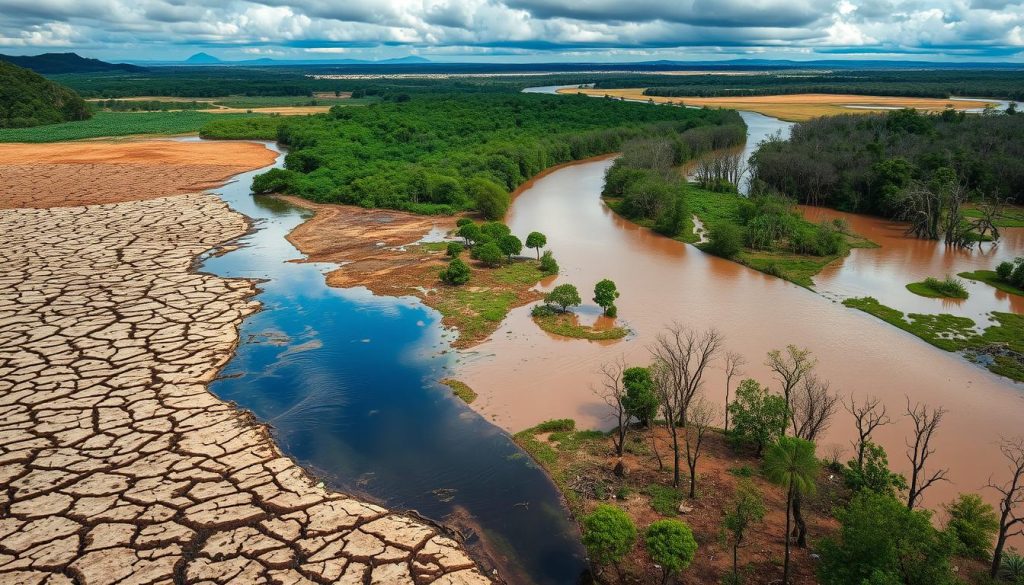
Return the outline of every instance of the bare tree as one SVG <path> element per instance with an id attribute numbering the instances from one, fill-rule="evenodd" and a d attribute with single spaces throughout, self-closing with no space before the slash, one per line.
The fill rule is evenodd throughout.
<path id="1" fill-rule="evenodd" d="M 626 367 L 623 357 L 619 357 L 615 362 L 601 365 L 600 371 L 602 384 L 598 387 L 592 387 L 592 391 L 613 410 L 609 416 L 616 420 L 616 428 L 612 438 L 618 456 L 622 457 L 631 417 L 624 406 L 625 388 L 622 382 L 623 374 Z"/>
<path id="2" fill-rule="evenodd" d="M 668 368 L 666 381 L 678 396 L 678 419 L 666 419 L 671 426 L 677 422 L 685 426 L 687 422 L 687 410 L 694 397 L 702 387 L 704 372 L 721 350 L 723 337 L 715 328 L 699 333 L 674 322 L 663 333 L 659 334 L 650 351 L 656 360 Z"/>
<path id="3" fill-rule="evenodd" d="M 998 485 L 990 478 L 986 486 L 997 491 L 1000 495 L 999 506 L 1000 517 L 996 543 L 994 549 L 990 573 L 991 578 L 996 577 L 1000 568 L 1006 543 L 1009 538 L 1024 535 L 1024 499 L 1024 437 L 1018 437 L 1011 440 L 1003 439 L 1000 444 L 1000 450 L 1009 464 L 1010 474 L 1010 479 L 1004 483 Z"/>
<path id="4" fill-rule="evenodd" d="M 823 447 L 827 459 L 831 467 L 837 467 L 841 464 L 841 460 L 845 452 L 845 447 L 841 444 L 837 443 L 833 443 Z"/>
<path id="5" fill-rule="evenodd" d="M 794 436 L 813 442 L 828 428 L 829 424 L 839 405 L 839 396 L 830 391 L 830 383 L 812 374 L 808 374 L 794 391 L 791 412 L 794 431 Z"/>
<path id="6" fill-rule="evenodd" d="M 978 239 L 983 241 L 987 234 L 991 232 L 991 238 L 994 242 L 999 240 L 1001 236 L 997 224 L 1003 213 L 1003 207 L 1001 199 L 997 196 L 991 198 L 983 197 L 976 209 L 982 216 L 972 221 L 974 230 L 978 232 Z"/>
<path id="7" fill-rule="evenodd" d="M 876 397 L 867 397 L 862 404 L 857 404 L 856 399 L 851 396 L 849 405 L 844 402 L 844 406 L 849 413 L 854 416 L 857 433 L 857 438 L 853 445 L 856 454 L 858 468 L 862 468 L 866 446 L 870 441 L 872 434 L 877 428 L 891 423 L 892 421 L 887 414 L 885 405 Z"/>
<path id="8" fill-rule="evenodd" d="M 686 454 L 689 471 L 689 498 L 694 499 L 696 495 L 697 466 L 706 434 L 715 420 L 713 406 L 702 397 L 698 397 L 691 405 L 688 422 L 684 433 Z"/>
<path id="9" fill-rule="evenodd" d="M 678 419 L 681 406 L 681 396 L 676 387 L 671 366 L 657 358 L 655 362 L 651 367 L 651 372 L 663 415 L 671 436 L 673 456 L 673 486 L 679 488 L 679 450 L 678 427 L 675 421 Z"/>
<path id="10" fill-rule="evenodd" d="M 726 376 L 725 410 L 724 417 L 724 429 L 727 433 L 729 429 L 729 413 L 728 408 L 730 401 L 731 381 L 734 377 L 743 375 L 743 368 L 746 364 L 745 358 L 739 353 L 732 351 L 726 351 L 724 359 L 724 369 Z"/>
<path id="11" fill-rule="evenodd" d="M 793 391 L 804 377 L 812 371 L 816 364 L 816 359 L 812 358 L 810 350 L 798 348 L 791 344 L 786 346 L 785 353 L 779 350 L 769 352 L 765 365 L 771 369 L 782 386 L 782 393 L 790 412 L 791 420 L 793 410 L 792 397 Z M 781 430 L 785 435 L 785 427 Z"/>
<path id="12" fill-rule="evenodd" d="M 947 480 L 948 469 L 940 469 L 930 474 L 926 472 L 925 467 L 928 459 L 934 452 L 931 441 L 946 412 L 944 408 L 931 409 L 925 404 L 915 404 L 912 408 L 908 396 L 906 414 L 912 419 L 914 427 L 913 442 L 907 442 L 907 456 L 912 465 L 907 505 L 908 509 L 913 509 L 918 504 L 923 492 L 935 482 Z"/>

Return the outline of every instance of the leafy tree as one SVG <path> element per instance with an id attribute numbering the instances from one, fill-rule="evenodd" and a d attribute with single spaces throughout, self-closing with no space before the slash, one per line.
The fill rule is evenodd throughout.
<path id="1" fill-rule="evenodd" d="M 991 505 L 985 502 L 976 494 L 960 494 L 957 500 L 945 506 L 948 517 L 946 528 L 957 540 L 960 553 L 981 560 L 986 560 L 990 558 L 994 539 L 999 527 L 999 521 L 994 509 Z"/>
<path id="2" fill-rule="evenodd" d="M 654 383 L 649 369 L 644 367 L 631 367 L 623 371 L 623 382 L 626 393 L 623 401 L 626 411 L 631 417 L 635 418 L 644 426 L 649 426 L 656 416 L 659 405 L 658 398 L 654 388 Z"/>
<path id="3" fill-rule="evenodd" d="M 488 240 L 497 242 L 503 237 L 511 234 L 511 229 L 506 225 L 498 221 L 492 221 L 481 224 L 481 231 Z"/>
<path id="4" fill-rule="evenodd" d="M 463 253 L 464 249 L 462 245 L 457 242 L 448 242 L 446 249 L 446 255 L 450 257 L 457 258 Z"/>
<path id="5" fill-rule="evenodd" d="M 469 266 L 465 264 L 462 260 L 456 257 L 451 260 L 447 269 L 442 270 L 439 275 L 440 279 L 447 284 L 454 285 L 462 285 L 469 281 L 471 272 Z"/>
<path id="6" fill-rule="evenodd" d="M 736 585 L 740 583 L 738 568 L 738 549 L 742 547 L 747 531 L 752 525 L 762 521 L 767 511 L 763 501 L 763 496 L 754 484 L 748 479 L 744 478 L 739 481 L 733 497 L 728 505 L 723 523 L 732 545 L 733 561 L 733 571 L 729 583 Z"/>
<path id="7" fill-rule="evenodd" d="M 540 260 L 540 269 L 544 274 L 551 275 L 559 273 L 559 266 L 551 251 L 545 251 Z"/>
<path id="8" fill-rule="evenodd" d="M 556 287 L 545 296 L 544 300 L 546 304 L 558 306 L 561 312 L 565 312 L 571 307 L 580 305 L 582 300 L 575 286 L 570 284 L 563 284 Z"/>
<path id="9" fill-rule="evenodd" d="M 466 225 L 474 223 L 471 219 L 463 217 L 464 218 L 459 218 L 456 222 L 456 226 L 460 228 Z"/>
<path id="10" fill-rule="evenodd" d="M 509 234 L 501 237 L 497 240 L 498 246 L 510 260 L 512 256 L 517 255 L 522 251 L 522 242 L 514 235 Z"/>
<path id="11" fill-rule="evenodd" d="M 770 393 L 753 379 L 747 379 L 742 381 L 736 391 L 736 400 L 728 407 L 733 423 L 733 427 L 730 433 L 731 439 L 738 444 L 748 444 L 756 446 L 756 455 L 760 456 L 765 448 L 779 438 L 788 418 L 788 411 L 784 398 Z"/>
<path id="12" fill-rule="evenodd" d="M 846 485 L 856 492 L 865 490 L 895 497 L 901 492 L 907 489 L 906 480 L 902 475 L 890 471 L 888 466 L 887 455 L 883 447 L 867 440 L 863 446 L 863 461 L 859 465 L 856 459 L 849 460 L 844 471 L 844 478 Z"/>
<path id="13" fill-rule="evenodd" d="M 771 481 L 782 486 L 787 494 L 785 545 L 785 553 L 782 584 L 787 585 L 789 580 L 791 517 L 793 500 L 796 494 L 809 494 L 814 492 L 816 487 L 815 480 L 819 471 L 819 462 L 816 456 L 814 443 L 799 438 L 783 436 L 769 448 L 763 464 L 766 477 Z"/>
<path id="14" fill-rule="evenodd" d="M 713 254 L 726 258 L 732 258 L 742 250 L 743 236 L 740 227 L 730 222 L 722 222 L 709 231 L 709 242 L 706 249 Z"/>
<path id="15" fill-rule="evenodd" d="M 611 564 L 617 568 L 619 563 L 632 548 L 637 538 L 637 530 L 632 520 L 627 513 L 614 506 L 604 504 L 600 504 L 589 514 L 583 518 L 582 542 L 587 549 L 590 560 L 597 565 L 604 565 Z"/>
<path id="16" fill-rule="evenodd" d="M 614 316 L 615 307 L 614 302 L 620 295 L 614 282 L 608 279 L 603 279 L 595 285 L 594 296 L 593 301 L 603 308 L 606 316 Z"/>
<path id="17" fill-rule="evenodd" d="M 644 540 L 646 549 L 653 562 L 662 568 L 663 576 L 662 583 L 667 583 L 670 577 L 678 574 L 691 564 L 695 556 L 698 545 L 689 526 L 681 521 L 673 519 L 664 519 L 653 522 L 645 532 Z"/>
<path id="18" fill-rule="evenodd" d="M 480 241 L 483 235 L 482 231 L 477 224 L 471 222 L 461 225 L 457 231 L 457 234 L 465 240 L 466 244 L 471 246 Z"/>
<path id="19" fill-rule="evenodd" d="M 504 253 L 497 243 L 493 242 L 487 242 L 474 248 L 475 257 L 484 264 L 491 267 L 495 267 L 501 264 L 505 257 Z"/>
<path id="20" fill-rule="evenodd" d="M 530 233 L 527 237 L 525 244 L 527 248 L 535 249 L 537 253 L 537 259 L 540 260 L 540 251 L 547 243 L 546 237 L 543 233 L 534 231 Z"/>
<path id="21" fill-rule="evenodd" d="M 505 214 L 510 203 L 509 193 L 499 185 L 489 180 L 481 178 L 476 178 L 469 181 L 466 190 L 474 204 L 475 208 L 486 218 L 492 220 L 501 219 Z"/>
<path id="22" fill-rule="evenodd" d="M 922 585 L 939 585 L 955 583 L 949 563 L 955 544 L 953 537 L 937 530 L 932 525 L 930 512 L 923 510 L 911 510 L 891 496 L 866 491 L 856 494 L 848 505 L 837 512 L 841 527 L 838 537 L 827 537 L 820 545 L 821 562 L 819 575 L 824 585 L 844 585 L 856 583 Z"/>

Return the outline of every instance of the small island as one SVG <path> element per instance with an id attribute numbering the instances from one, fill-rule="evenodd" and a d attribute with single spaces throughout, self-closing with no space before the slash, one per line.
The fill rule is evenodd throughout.
<path id="1" fill-rule="evenodd" d="M 930 298 L 944 298 L 967 299 L 969 294 L 961 280 L 948 276 L 943 281 L 933 277 L 928 277 L 923 281 L 911 283 L 906 285 L 907 290 L 917 295 Z"/>
<path id="2" fill-rule="evenodd" d="M 534 320 L 541 329 L 551 334 L 569 338 L 584 339 L 592 341 L 603 341 L 620 339 L 629 335 L 629 330 L 621 326 L 605 327 L 581 325 L 576 314 L 571 311 L 571 307 L 578 306 L 583 302 L 575 285 L 563 284 L 556 287 L 544 297 L 544 303 L 534 307 L 531 314 Z M 619 294 L 612 280 L 604 279 L 595 286 L 595 302 L 602 307 L 604 316 L 613 319 L 618 313 L 613 301 Z"/>
<path id="3" fill-rule="evenodd" d="M 958 274 L 960 277 L 985 283 L 1006 293 L 1024 296 L 1024 258 L 1017 258 L 1013 262 L 1005 261 L 999 264 L 994 271 L 982 270 L 971 272 L 963 272 Z"/>

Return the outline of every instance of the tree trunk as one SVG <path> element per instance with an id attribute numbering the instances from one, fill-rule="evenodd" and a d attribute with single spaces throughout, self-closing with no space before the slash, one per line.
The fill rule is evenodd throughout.
<path id="1" fill-rule="evenodd" d="M 996 544 L 993 551 L 992 562 L 990 569 L 990 577 L 994 579 L 997 578 L 1000 568 L 1004 549 L 1006 541 L 1006 530 L 1005 526 L 1007 513 L 1004 512 L 1001 519 L 999 532 L 997 538 Z"/>
<path id="2" fill-rule="evenodd" d="M 807 544 L 807 526 L 801 510 L 802 498 L 801 494 L 795 493 L 793 499 L 793 519 L 796 524 L 797 540 L 797 546 L 801 548 L 806 548 Z"/>
<path id="3" fill-rule="evenodd" d="M 739 583 L 738 574 L 738 555 L 739 541 L 735 541 L 733 548 L 733 577 L 732 581 L 735 585 Z"/>
<path id="4" fill-rule="evenodd" d="M 793 489 L 791 485 L 787 494 L 786 526 L 785 537 L 784 573 L 783 574 L 782 585 L 788 585 L 790 561 L 790 542 L 791 520 L 791 515 L 793 499 Z"/>
<path id="5" fill-rule="evenodd" d="M 694 464 L 689 466 L 690 470 L 689 495 L 689 499 L 696 499 L 695 490 L 696 483 L 695 472 L 695 461 Z"/>
<path id="6" fill-rule="evenodd" d="M 662 471 L 664 468 L 663 462 L 659 452 L 657 448 L 656 432 L 656 426 L 654 425 L 649 426 L 651 434 L 652 451 L 653 451 L 656 457 L 659 467 L 659 471 Z"/>
<path id="7" fill-rule="evenodd" d="M 672 425 L 671 430 L 673 442 L 673 487 L 678 488 L 680 483 L 679 462 L 679 449 L 677 431 L 671 420 L 668 424 Z"/>

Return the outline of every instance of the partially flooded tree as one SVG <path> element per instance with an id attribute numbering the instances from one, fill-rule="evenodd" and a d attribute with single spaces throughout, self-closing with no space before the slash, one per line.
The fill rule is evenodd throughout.
<path id="1" fill-rule="evenodd" d="M 626 391 L 623 382 L 623 373 L 626 368 L 623 358 L 620 357 L 612 363 L 603 364 L 600 369 L 601 379 L 600 386 L 592 388 L 593 392 L 606 404 L 611 408 L 611 416 L 617 423 L 612 437 L 617 456 L 622 457 L 625 443 L 630 424 L 631 416 L 627 408 Z"/>
<path id="2" fill-rule="evenodd" d="M 908 396 L 906 414 L 913 420 L 913 440 L 907 442 L 907 457 L 912 466 L 908 491 L 907 507 L 912 510 L 919 501 L 923 492 L 930 486 L 939 481 L 947 480 L 946 475 L 949 469 L 939 469 L 929 474 L 925 469 L 928 459 L 934 452 L 931 441 L 947 410 L 940 407 L 931 409 L 925 404 L 916 404 L 911 406 Z"/>
<path id="3" fill-rule="evenodd" d="M 972 223 L 980 241 L 984 241 L 987 235 L 991 234 L 991 241 L 998 241 L 1001 236 L 997 224 L 1002 215 L 1003 207 L 1001 199 L 997 196 L 990 198 L 984 197 L 975 208 L 981 217 L 974 219 Z"/>
<path id="4" fill-rule="evenodd" d="M 857 433 L 857 438 L 853 443 L 857 467 L 862 470 L 864 464 L 865 452 L 871 441 L 872 434 L 877 428 L 891 423 L 892 421 L 887 414 L 885 405 L 876 397 L 866 397 L 863 403 L 858 404 L 855 398 L 851 396 L 849 404 L 843 403 L 846 410 L 853 416 Z"/>
<path id="5" fill-rule="evenodd" d="M 659 334 L 650 350 L 655 359 L 667 368 L 666 376 L 673 392 L 677 395 L 678 410 L 676 419 L 667 419 L 670 424 L 677 421 L 685 427 L 687 421 L 688 407 L 703 384 L 703 376 L 707 368 L 722 350 L 723 336 L 714 328 L 700 333 L 676 323 L 672 323 L 664 333 Z"/>
<path id="6" fill-rule="evenodd" d="M 655 363 L 651 367 L 652 378 L 654 381 L 655 389 L 659 399 L 661 410 L 671 437 L 673 456 L 673 487 L 679 488 L 680 479 L 679 468 L 680 452 L 677 422 L 681 407 L 681 399 L 670 366 L 656 357 Z"/>
<path id="7" fill-rule="evenodd" d="M 739 353 L 732 351 L 727 351 L 724 358 L 724 370 L 726 377 L 725 409 L 724 418 L 724 430 L 727 434 L 729 430 L 729 411 L 728 406 L 730 402 L 731 380 L 735 377 L 743 375 L 743 368 L 746 364 L 745 358 Z"/>
<path id="8" fill-rule="evenodd" d="M 800 349 L 791 344 L 786 346 L 785 351 L 775 350 L 769 352 L 765 365 L 771 369 L 782 386 L 782 395 L 792 418 L 792 395 L 794 390 L 804 377 L 810 373 L 816 365 L 816 361 L 811 355 L 811 351 L 806 349 Z"/>
<path id="9" fill-rule="evenodd" d="M 1024 436 L 1009 440 L 1003 439 L 999 448 L 1009 465 L 1010 477 L 1005 483 L 997 484 L 990 478 L 986 487 L 996 490 L 1000 495 L 998 507 L 999 513 L 999 526 L 990 569 L 990 575 L 993 579 L 998 575 L 1004 553 L 1005 546 L 1009 538 L 1024 535 Z"/>
<path id="10" fill-rule="evenodd" d="M 838 407 L 839 399 L 837 395 L 830 392 L 830 383 L 819 379 L 812 374 L 807 374 L 802 380 L 799 386 L 793 390 L 791 416 L 795 436 L 810 442 L 816 442 L 819 435 L 827 429 Z M 802 513 L 802 494 L 798 492 L 794 494 L 792 510 L 798 547 L 807 547 L 807 525 Z"/>
<path id="11" fill-rule="evenodd" d="M 697 467 L 705 437 L 714 422 L 715 417 L 712 405 L 702 397 L 698 397 L 690 406 L 689 417 L 684 432 L 686 455 L 689 472 L 689 498 L 694 499 L 696 495 Z"/>

